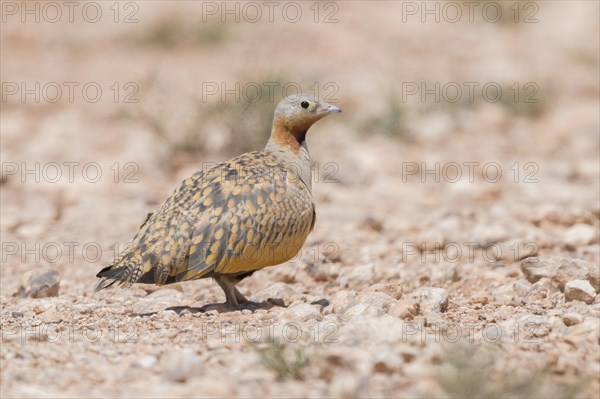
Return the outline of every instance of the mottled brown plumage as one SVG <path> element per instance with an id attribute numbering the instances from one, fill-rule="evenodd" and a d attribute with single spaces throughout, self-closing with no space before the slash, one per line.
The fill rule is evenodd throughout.
<path id="1" fill-rule="evenodd" d="M 95 288 L 99 290 L 117 283 L 126 287 L 136 283 L 151 283 L 162 285 L 181 281 L 213 277 L 225 292 L 227 306 L 236 308 L 247 299 L 234 287 L 237 283 L 257 270 L 290 260 L 301 248 L 315 223 L 315 212 L 312 200 L 310 178 L 310 160 L 305 140 L 307 130 L 314 123 L 330 113 L 340 111 L 337 107 L 306 96 L 291 96 L 283 100 L 276 109 L 271 136 L 264 149 L 244 154 L 215 166 L 205 172 L 199 171 L 184 181 L 158 209 L 148 215 L 135 236 L 131 245 L 123 251 L 117 260 L 97 274 L 100 279 Z"/>

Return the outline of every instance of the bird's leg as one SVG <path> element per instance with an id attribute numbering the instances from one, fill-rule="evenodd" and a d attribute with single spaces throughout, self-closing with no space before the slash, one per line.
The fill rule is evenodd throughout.
<path id="1" fill-rule="evenodd" d="M 240 293 L 238 289 L 234 286 L 234 291 L 235 297 L 239 304 L 240 303 L 247 303 L 248 301 L 243 294 Z"/>
<path id="2" fill-rule="evenodd" d="M 226 307 L 234 309 L 240 309 L 241 307 L 238 302 L 236 292 L 239 293 L 235 287 L 235 282 L 231 281 L 227 276 L 216 276 L 215 280 L 223 290 L 225 294 L 226 298 Z"/>
<path id="3" fill-rule="evenodd" d="M 234 281 L 234 285 L 238 283 L 244 279 L 252 275 L 255 271 L 253 269 L 252 271 L 235 274 L 230 278 Z M 238 302 L 241 303 L 246 303 L 251 302 L 247 299 L 246 299 L 244 295 L 240 293 L 238 289 L 234 287 L 235 292 L 235 296 Z"/>

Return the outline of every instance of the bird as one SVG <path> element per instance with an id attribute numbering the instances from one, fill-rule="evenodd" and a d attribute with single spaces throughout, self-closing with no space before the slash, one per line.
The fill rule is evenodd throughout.
<path id="1" fill-rule="evenodd" d="M 276 107 L 269 139 L 263 149 L 245 153 L 234 158 L 197 172 L 183 181 L 157 209 L 148 213 L 132 241 L 111 264 L 97 273 L 98 279 L 93 291 L 98 291 L 116 284 L 126 288 L 135 283 L 162 285 L 212 277 L 225 293 L 225 306 L 230 309 L 242 309 L 248 301 L 235 286 L 258 270 L 283 263 L 293 258 L 300 250 L 315 225 L 316 215 L 311 186 L 311 162 L 306 140 L 307 131 L 317 121 L 332 113 L 340 113 L 341 109 L 314 96 L 297 94 L 284 98 Z"/>

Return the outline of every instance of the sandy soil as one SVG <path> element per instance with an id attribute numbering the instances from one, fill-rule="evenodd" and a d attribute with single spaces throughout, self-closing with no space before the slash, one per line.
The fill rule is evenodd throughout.
<path id="1" fill-rule="evenodd" d="M 142 2 L 98 2 L 76 8 L 70 23 L 68 8 L 59 2 L 63 17 L 56 23 L 54 5 L 39 1 L 39 23 L 17 3 L 3 2 L 2 44 L 1 180 L 1 396 L 8 397 L 596 397 L 600 396 L 599 195 L 599 5 L 591 2 L 475 2 L 472 12 L 451 2 L 428 2 L 436 14 L 426 14 L 417 2 L 299 2 L 299 21 L 288 3 L 279 3 L 270 22 L 268 5 L 256 3 L 262 18 L 242 3 L 227 3 L 237 14 L 224 14 L 219 2 Z M 344 112 L 315 124 L 307 138 L 315 164 L 313 190 L 318 222 L 300 255 L 286 264 L 262 270 L 240 284 L 240 290 L 262 306 L 228 313 L 218 305 L 225 297 L 213 281 L 197 281 L 161 288 L 142 286 L 91 293 L 96 275 L 132 237 L 145 215 L 159 204 L 181 180 L 202 167 L 261 145 L 283 88 L 298 87 L 337 102 Z M 38 298 L 17 296 L 25 276 L 55 269 L 61 282 L 57 296 Z M 269 82 L 277 82 L 272 100 L 268 95 Z M 103 10 L 96 23 L 94 7 Z M 254 103 L 256 85 L 263 90 Z"/>

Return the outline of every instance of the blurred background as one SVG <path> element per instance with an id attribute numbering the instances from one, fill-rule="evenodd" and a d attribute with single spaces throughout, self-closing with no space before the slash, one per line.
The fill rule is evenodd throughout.
<path id="1" fill-rule="evenodd" d="M 344 111 L 313 126 L 307 140 L 314 164 L 313 188 L 318 220 L 300 263 L 270 269 L 244 283 L 244 289 L 254 293 L 282 281 L 300 292 L 332 299 L 341 289 L 357 292 L 376 283 L 396 284 L 407 294 L 423 287 L 441 287 L 450 294 L 452 320 L 483 317 L 489 304 L 504 305 L 502 294 L 491 295 L 492 290 L 520 279 L 519 261 L 528 255 L 573 257 L 598 264 L 599 189 L 599 4 L 593 1 L 558 1 L 298 1 L 294 2 L 112 1 L 78 2 L 2 1 L 1 206 L 2 261 L 1 272 L 2 325 L 15 323 L 14 311 L 37 318 L 36 301 L 15 297 L 25 272 L 48 268 L 60 272 L 60 297 L 68 303 L 133 306 L 147 292 L 114 290 L 91 297 L 95 276 L 133 236 L 146 213 L 157 207 L 183 178 L 208 165 L 263 146 L 268 138 L 274 108 L 283 96 L 302 91 L 338 105 Z M 56 345 L 41 346 L 42 361 L 18 343 L 2 351 L 3 396 L 38 396 L 44 386 L 56 395 L 143 395 L 148 375 L 160 375 L 156 365 L 130 370 L 136 351 L 122 348 L 101 350 L 83 359 L 56 356 Z M 199 391 L 198 385 L 161 386 L 164 394 L 265 395 L 394 396 L 401 388 L 405 395 L 464 395 L 457 386 L 433 381 L 427 367 L 441 362 L 438 352 L 425 356 L 413 372 L 402 367 L 339 373 L 357 382 L 309 374 L 305 381 L 265 379 L 250 388 L 230 387 L 214 391 Z M 555 360 L 567 355 L 563 337 L 547 347 L 512 348 L 505 353 L 522 364 L 535 354 L 568 384 L 598 376 L 599 359 L 597 334 L 583 333 L 586 349 L 563 364 Z M 476 248 L 498 247 L 504 253 L 453 262 L 424 253 L 474 242 Z M 222 301 L 220 292 L 209 281 L 186 284 L 183 301 L 188 305 Z M 95 314 L 52 303 L 74 326 Z M 90 361 L 105 371 L 96 382 L 77 377 Z M 49 366 L 68 360 L 78 367 L 48 374 Z M 577 311 L 598 321 L 600 311 L 597 305 Z M 578 391 L 578 395 L 596 396 L 597 380 Z M 509 320 L 527 310 L 511 307 L 500 319 Z M 125 373 L 132 385 L 114 388 Z M 319 262 L 306 260 L 306 253 L 317 253 Z M 472 299 L 485 297 L 485 303 L 473 306 Z M 167 338 L 160 350 L 171 348 Z"/>

